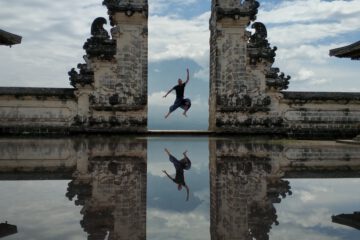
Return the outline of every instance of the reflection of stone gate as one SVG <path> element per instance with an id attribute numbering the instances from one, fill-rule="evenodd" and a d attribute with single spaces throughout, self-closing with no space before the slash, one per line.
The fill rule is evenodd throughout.
<path id="1" fill-rule="evenodd" d="M 140 138 L 108 137 L 88 136 L 86 137 L 48 139 L 40 138 L 4 138 L 0 140 L 0 180 L 13 180 L 64 179 L 71 180 L 66 195 L 69 200 L 74 200 L 75 204 L 81 206 L 82 219 L 80 223 L 90 239 L 123 239 L 145 239 L 146 227 L 147 151 L 155 150 L 148 147 L 148 140 Z M 230 239 L 265 239 L 273 224 L 277 224 L 277 218 L 275 204 L 280 203 L 284 197 L 291 193 L 289 182 L 283 178 L 360 178 L 360 148 L 354 145 L 340 144 L 333 142 L 315 141 L 269 141 L 261 139 L 222 139 L 209 139 L 210 170 L 211 240 Z"/>
<path id="2" fill-rule="evenodd" d="M 290 135 L 319 136 L 325 136 L 329 137 L 345 135 L 354 136 L 360 131 L 360 93 L 281 92 L 288 88 L 290 77 L 281 72 L 278 68 L 272 68 L 276 54 L 276 47 L 271 48 L 267 38 L 267 31 L 265 25 L 255 21 L 259 6 L 259 2 L 254 0 L 212 0 L 212 14 L 210 22 L 211 35 L 210 70 L 210 130 L 218 132 L 267 133 L 282 133 Z M 252 34 L 246 30 L 250 23 L 256 33 Z"/>
<path id="3" fill-rule="evenodd" d="M 351 178 L 360 176 L 360 151 L 357 146 L 338 144 L 331 142 L 297 141 L 277 142 L 263 140 L 257 141 L 234 139 L 210 139 L 210 156 L 211 228 L 211 240 L 230 239 L 269 239 L 269 234 L 274 224 L 279 225 L 275 204 L 279 204 L 287 196 L 292 194 L 289 182 L 282 178 Z"/>

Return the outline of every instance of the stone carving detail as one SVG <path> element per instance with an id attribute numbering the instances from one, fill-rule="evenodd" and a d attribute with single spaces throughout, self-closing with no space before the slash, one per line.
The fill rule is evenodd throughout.
<path id="1" fill-rule="evenodd" d="M 252 113 L 261 111 L 265 112 L 269 111 L 269 106 L 271 103 L 271 99 L 267 95 L 259 93 L 259 85 L 261 84 L 257 77 L 247 71 L 245 54 L 246 56 L 246 42 L 239 39 L 238 35 L 230 33 L 231 34 L 224 34 L 222 44 L 218 51 L 222 55 L 227 57 L 223 61 L 224 70 L 221 75 L 224 81 L 220 82 L 217 97 L 217 103 L 220 107 L 221 111 L 229 112 L 234 111 L 248 112 Z"/>
<path id="2" fill-rule="evenodd" d="M 279 68 L 271 68 L 266 74 L 266 83 L 268 87 L 274 88 L 278 90 L 284 90 L 288 89 L 288 86 L 290 82 L 291 77 L 289 75 L 285 77 L 285 74 L 282 72 L 281 74 Z"/>
<path id="3" fill-rule="evenodd" d="M 275 60 L 276 53 L 277 47 L 275 47 L 271 48 L 269 43 L 267 39 L 267 32 L 266 28 L 264 24 L 259 22 L 257 22 L 252 25 L 253 30 L 254 29 L 255 29 L 255 34 L 251 35 L 248 46 L 248 52 L 250 59 L 250 64 L 256 65 L 256 64 L 262 62 L 260 61 L 265 60 L 271 63 L 273 63 Z"/>
<path id="4" fill-rule="evenodd" d="M 115 109 L 115 107 L 125 109 L 135 109 L 137 105 L 139 107 L 137 108 L 142 108 L 147 103 L 147 99 L 144 95 L 135 96 L 130 93 L 124 92 L 123 91 L 121 95 L 117 93 L 103 93 L 95 92 L 89 96 L 89 101 L 93 108 L 100 109 L 98 110 L 103 109 L 104 110 L 108 108 Z"/>
<path id="5" fill-rule="evenodd" d="M 239 120 L 235 117 L 237 116 L 230 115 L 226 117 L 228 118 L 221 117 L 223 116 L 217 118 L 216 125 L 217 127 L 225 129 L 233 129 L 240 128 L 249 129 L 250 132 L 249 126 L 250 127 L 257 129 L 255 128 L 260 128 L 265 127 L 270 129 L 274 134 L 274 128 L 279 128 L 283 127 L 284 121 L 284 119 L 280 117 L 267 117 L 263 118 L 249 117 L 245 117 L 247 118 L 243 120 Z"/>
<path id="6" fill-rule="evenodd" d="M 246 94 L 244 95 L 240 95 L 233 93 L 226 96 L 218 96 L 218 103 L 221 107 L 221 111 L 223 112 L 227 112 L 238 111 L 251 113 L 260 112 L 266 112 L 270 110 L 269 107 L 271 104 L 271 99 L 269 96 L 263 95 L 252 96 L 252 97 Z"/>
<path id="7" fill-rule="evenodd" d="M 94 80 L 94 73 L 93 71 L 89 69 L 87 64 L 78 64 L 77 68 L 79 69 L 79 74 L 73 67 L 68 73 L 70 81 L 70 83 L 73 87 L 77 88 L 77 84 L 81 85 L 83 88 L 85 85 L 89 85 L 93 84 Z"/>
<path id="8" fill-rule="evenodd" d="M 104 5 L 108 8 L 110 17 L 110 23 L 113 27 L 115 24 L 112 15 L 117 12 L 123 12 L 129 17 L 133 15 L 136 12 L 145 14 L 146 18 L 148 15 L 148 5 L 147 0 L 104 0 L 102 5 Z"/>
<path id="9" fill-rule="evenodd" d="M 214 0 L 212 3 L 212 14 L 210 22 L 211 34 L 211 57 L 210 64 L 211 68 L 210 95 L 217 97 L 214 99 L 210 99 L 210 129 L 218 131 L 270 132 L 274 130 L 278 132 L 284 128 L 286 119 L 275 109 L 279 100 L 274 93 L 288 88 L 290 77 L 281 72 L 278 68 L 272 68 L 276 55 L 277 48 L 270 45 L 266 26 L 260 22 L 254 22 L 251 26 L 254 31 L 253 35 L 247 28 L 251 21 L 255 20 L 259 5 L 258 1 Z"/>
<path id="10" fill-rule="evenodd" d="M 91 58 L 99 58 L 105 60 L 111 60 L 113 59 L 115 54 L 116 54 L 116 41 L 112 39 L 110 39 L 108 32 L 104 29 L 103 25 L 107 23 L 106 19 L 101 17 L 95 19 L 92 25 L 91 30 L 92 37 L 88 39 L 83 48 L 86 52 L 88 57 Z"/>
<path id="11" fill-rule="evenodd" d="M 242 1 L 236 0 L 237 1 L 231 0 L 227 0 L 229 1 L 216 1 L 215 8 L 214 10 L 217 16 L 217 19 L 220 20 L 224 18 L 232 18 L 236 20 L 237 20 L 241 17 L 250 17 L 250 20 L 255 20 L 258 12 L 258 9 L 260 5 L 258 1 L 252 0 L 246 0 Z"/>
<path id="12" fill-rule="evenodd" d="M 129 129 L 133 128 L 134 129 L 141 127 L 140 128 L 147 124 L 147 119 L 145 118 L 135 117 L 131 117 L 123 118 L 119 116 L 111 116 L 107 118 L 103 117 L 97 117 L 91 116 L 88 120 L 88 122 L 89 126 L 94 127 L 106 128 L 107 127 L 128 127 Z"/>
<path id="13" fill-rule="evenodd" d="M 81 206 L 81 213 L 84 217 L 80 222 L 81 226 L 88 235 L 88 239 L 121 239 L 145 239 L 146 229 L 146 143 L 130 141 L 126 142 L 120 141 L 103 141 L 100 146 L 97 141 L 89 141 L 88 145 L 90 154 L 87 161 L 87 172 L 78 171 L 74 172 L 72 181 L 68 185 L 66 196 L 70 201 L 74 201 L 77 206 Z"/>

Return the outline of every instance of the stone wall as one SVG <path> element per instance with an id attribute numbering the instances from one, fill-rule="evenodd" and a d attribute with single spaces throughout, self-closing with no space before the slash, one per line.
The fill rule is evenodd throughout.
<path id="1" fill-rule="evenodd" d="M 0 133 L 37 132 L 67 131 L 69 128 L 77 112 L 78 107 L 74 89 L 57 89 L 35 88 L 0 88 Z"/>
<path id="2" fill-rule="evenodd" d="M 209 129 L 216 132 L 241 133 L 271 133 L 305 137 L 355 137 L 360 131 L 360 93 L 333 93 L 283 92 L 288 88 L 290 77 L 280 72 L 280 69 L 271 67 L 275 60 L 277 47 L 271 47 L 267 39 L 267 31 L 264 24 L 255 21 L 259 5 L 258 1 L 253 0 L 237 1 L 222 1 L 212 0 L 212 14 L 210 22 L 211 37 L 210 42 L 211 47 L 210 58 L 210 114 Z M 250 25 L 254 33 L 247 30 Z"/>
<path id="3" fill-rule="evenodd" d="M 147 128 L 147 99 L 148 35 L 147 21 L 148 15 L 148 6 L 146 0 L 131 1 L 109 0 L 104 0 L 103 4 L 108 8 L 111 27 L 111 35 L 102 26 L 108 22 L 105 18 L 96 18 L 91 27 L 91 36 L 85 43 L 83 48 L 87 52 L 84 57 L 85 63 L 77 65 L 78 70 L 73 69 L 69 72 L 70 83 L 74 88 L 62 89 L 18 88 L 0 88 L 0 129 L 2 133 L 46 132 L 115 132 L 144 132 Z"/>

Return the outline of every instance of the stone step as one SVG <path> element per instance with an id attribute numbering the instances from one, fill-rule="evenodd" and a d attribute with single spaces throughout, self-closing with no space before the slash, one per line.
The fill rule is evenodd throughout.
<path id="1" fill-rule="evenodd" d="M 149 135 L 163 136 L 170 135 L 176 135 L 193 136 L 208 136 L 216 133 L 211 131 L 205 130 L 148 130 L 147 133 Z"/>

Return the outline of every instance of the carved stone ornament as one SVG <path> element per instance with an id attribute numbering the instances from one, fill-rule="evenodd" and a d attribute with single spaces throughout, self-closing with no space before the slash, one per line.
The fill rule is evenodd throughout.
<path id="1" fill-rule="evenodd" d="M 76 88 L 77 83 L 78 84 L 82 86 L 89 85 L 93 83 L 94 81 L 94 73 L 92 70 L 88 69 L 87 64 L 78 64 L 77 68 L 80 70 L 79 73 L 73 68 L 68 73 L 71 85 Z"/>
<path id="2" fill-rule="evenodd" d="M 265 60 L 271 63 L 273 63 L 275 60 L 276 53 L 277 47 L 275 47 L 271 48 L 269 43 L 267 39 L 267 32 L 266 28 L 264 24 L 259 22 L 257 22 L 252 25 L 252 27 L 255 31 L 256 32 L 252 35 L 251 35 L 249 40 L 248 49 L 250 60 L 250 64 L 255 65 L 263 60 Z"/>
<path id="3" fill-rule="evenodd" d="M 249 17 L 251 21 L 254 21 L 258 12 L 258 9 L 260 5 L 258 1 L 254 0 L 246 0 L 241 3 L 239 0 L 239 6 L 235 8 L 230 9 L 226 9 L 219 6 L 219 4 L 216 4 L 214 9 L 217 17 L 217 20 L 220 20 L 224 18 L 232 18 L 236 20 L 240 19 L 240 17 Z"/>
<path id="4" fill-rule="evenodd" d="M 250 117 L 243 121 L 239 121 L 230 117 L 226 119 L 218 117 L 216 120 L 216 123 L 217 127 L 222 128 L 237 128 L 242 127 L 247 129 L 250 128 L 261 128 L 265 127 L 268 128 L 272 128 L 283 127 L 284 120 L 280 117 L 276 117 L 270 118 L 272 117 L 260 118 L 256 118 Z"/>
<path id="5" fill-rule="evenodd" d="M 278 90 L 284 90 L 288 89 L 288 88 L 290 81 L 288 81 L 292 78 L 288 75 L 286 78 L 284 73 L 278 73 L 280 72 L 279 68 L 271 68 L 266 74 L 266 83 L 268 87 L 270 87 L 274 88 Z"/>
<path id="6" fill-rule="evenodd" d="M 224 97 L 226 96 L 218 96 L 218 100 L 217 100 L 219 105 L 222 106 L 220 109 L 221 112 L 230 112 L 239 111 L 249 113 L 263 112 L 267 112 L 270 111 L 271 99 L 269 96 L 265 95 L 250 96 L 246 94 L 242 96 L 234 93 Z"/>
<path id="7" fill-rule="evenodd" d="M 108 32 L 104 29 L 103 25 L 107 23 L 106 19 L 101 17 L 99 17 L 94 20 L 92 24 L 91 31 L 92 37 L 87 40 L 83 47 L 87 54 L 89 58 L 99 58 L 105 60 L 111 60 L 113 59 L 115 54 L 116 54 L 116 41 L 112 39 L 110 39 Z"/>
<path id="8" fill-rule="evenodd" d="M 117 12 L 124 12 L 127 16 L 131 16 L 136 12 L 143 13 L 147 18 L 148 14 L 148 6 L 147 1 L 139 1 L 142 3 L 137 4 L 132 1 L 116 0 L 104 0 L 102 5 L 104 5 L 108 8 L 110 16 Z M 111 21 L 111 25 L 113 26 L 115 22 Z"/>

